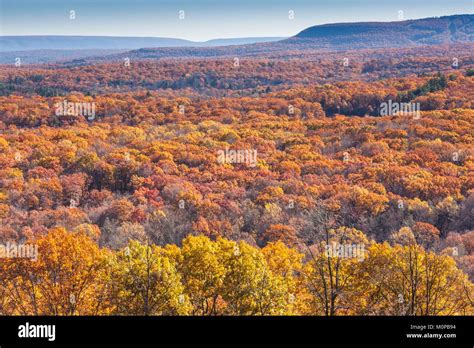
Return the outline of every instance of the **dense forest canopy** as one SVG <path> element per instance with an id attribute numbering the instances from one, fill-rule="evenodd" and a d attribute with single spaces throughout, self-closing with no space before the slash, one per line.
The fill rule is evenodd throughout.
<path id="1" fill-rule="evenodd" d="M 421 49 L 364 50 L 335 53 L 296 51 L 286 57 L 151 59 L 81 63 L 38 66 L 2 66 L 0 82 L 0 243 L 32 243 L 38 246 L 38 260 L 7 259 L 0 264 L 0 314 L 23 314 L 266 315 L 435 315 L 472 314 L 474 263 L 474 87 L 472 43 Z M 456 57 L 449 51 L 456 46 Z"/>

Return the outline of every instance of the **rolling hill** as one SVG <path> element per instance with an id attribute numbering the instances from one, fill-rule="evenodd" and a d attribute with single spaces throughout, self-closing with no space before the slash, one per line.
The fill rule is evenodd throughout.
<path id="1" fill-rule="evenodd" d="M 292 54 L 296 51 L 314 50 L 321 51 L 339 51 L 363 49 L 412 47 L 442 45 L 457 43 L 474 43 L 474 15 L 454 15 L 452 16 L 439 17 L 393 22 L 366 22 L 327 24 L 310 27 L 288 39 L 272 42 L 257 43 L 242 45 L 213 47 L 145 48 L 110 56 L 111 59 L 127 57 L 138 59 L 150 59 L 180 57 L 239 57 L 269 54 L 277 54 L 281 56 Z"/>
<path id="2" fill-rule="evenodd" d="M 390 22 L 363 22 L 326 24 L 310 27 L 289 38 L 283 39 L 273 37 L 225 39 L 217 39 L 204 42 L 195 42 L 178 39 L 131 37 L 84 37 L 54 36 L 0 37 L 0 64 L 12 61 L 12 52 L 1 52 L 6 50 L 22 51 L 25 63 L 41 63 L 59 61 L 74 60 L 73 64 L 87 64 L 93 61 L 121 60 L 126 57 L 131 59 L 190 58 L 265 56 L 289 57 L 302 52 L 316 51 L 320 52 L 392 48 L 409 48 L 426 46 L 474 43 L 474 15 L 453 15 L 449 16 Z M 62 53 L 57 50 L 71 50 Z M 13 56 L 20 57 L 19 53 Z"/>
<path id="3" fill-rule="evenodd" d="M 445 44 L 459 42 L 474 42 L 474 15 L 455 15 L 451 16 L 429 18 L 394 22 L 373 22 L 328 24 L 315 26 L 306 29 L 286 41 L 296 44 L 306 44 L 310 46 L 338 48 L 362 48 L 385 47 L 395 47 Z"/>

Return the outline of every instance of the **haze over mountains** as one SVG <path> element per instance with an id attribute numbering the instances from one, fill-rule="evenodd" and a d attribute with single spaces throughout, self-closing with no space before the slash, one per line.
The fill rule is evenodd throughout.
<path id="1" fill-rule="evenodd" d="M 276 53 L 280 55 L 284 52 L 291 52 L 308 50 L 329 51 L 381 48 L 398 48 L 403 47 L 407 48 L 428 45 L 438 45 L 460 43 L 474 43 L 474 15 L 454 15 L 452 16 L 439 17 L 393 22 L 376 22 L 342 23 L 320 25 L 307 28 L 291 38 L 273 42 L 259 43 L 244 45 L 237 45 L 229 47 L 206 47 L 198 48 L 194 47 L 172 48 L 143 48 L 111 56 L 110 59 L 127 57 L 135 59 L 149 59 L 179 57 L 204 57 L 237 56 L 242 57 Z"/>
<path id="2" fill-rule="evenodd" d="M 82 59 L 90 57 L 100 57 L 145 47 L 212 47 L 230 45 L 241 45 L 276 41 L 284 39 L 283 37 L 265 37 L 231 38 L 215 39 L 202 42 L 196 42 L 187 40 L 171 38 L 147 37 L 119 37 L 97 36 L 0 36 L 0 64 L 7 64 L 15 62 L 15 58 L 20 58 L 23 64 L 37 64 Z"/>
<path id="3" fill-rule="evenodd" d="M 282 37 L 259 37 L 239 38 L 215 39 L 202 42 L 198 42 L 181 39 L 172 38 L 150 37 L 122 37 L 100 36 L 0 36 L 0 52 L 34 50 L 43 50 L 48 49 L 53 50 L 110 49 L 119 50 L 126 49 L 137 49 L 145 47 L 208 47 L 226 45 L 238 45 L 262 42 L 269 42 L 285 39 Z"/>
<path id="4" fill-rule="evenodd" d="M 287 39 L 274 37 L 223 39 L 219 39 L 202 42 L 195 42 L 178 39 L 133 37 L 42 36 L 8 36 L 0 37 L 0 63 L 11 63 L 16 51 L 22 51 L 16 56 L 24 56 L 26 63 L 36 63 L 67 59 L 114 60 L 126 57 L 133 59 L 152 59 L 178 57 L 250 56 L 277 52 L 311 50 L 331 51 L 360 49 L 412 47 L 427 45 L 436 45 L 474 42 L 474 15 L 454 15 L 450 16 L 391 22 L 367 22 L 327 24 L 310 27 Z M 29 50 L 38 50 L 30 55 Z M 63 50 L 77 51 L 67 53 Z"/>

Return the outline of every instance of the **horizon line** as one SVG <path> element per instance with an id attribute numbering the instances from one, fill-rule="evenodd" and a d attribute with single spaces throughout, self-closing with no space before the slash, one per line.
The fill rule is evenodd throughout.
<path id="1" fill-rule="evenodd" d="M 460 13 L 458 14 L 423 17 L 389 21 L 358 21 L 336 22 L 329 22 L 312 25 L 305 28 L 297 32 L 297 33 L 285 36 L 244 36 L 222 37 L 217 37 L 206 40 L 193 40 L 179 37 L 161 36 L 132 36 L 98 35 L 88 35 L 74 34 L 70 35 L 52 34 L 34 34 L 30 35 L 26 34 L 14 35 L 0 35 L 0 38 L 13 37 L 11 38 L 18 37 L 80 37 L 97 38 L 101 37 L 106 38 L 130 38 L 153 39 L 166 39 L 179 40 L 197 43 L 204 43 L 216 40 L 248 39 L 268 38 L 283 39 L 289 38 L 297 35 L 304 30 L 314 27 L 335 24 L 373 23 L 399 23 L 425 19 L 449 17 L 460 16 L 474 16 L 472 13 Z"/>

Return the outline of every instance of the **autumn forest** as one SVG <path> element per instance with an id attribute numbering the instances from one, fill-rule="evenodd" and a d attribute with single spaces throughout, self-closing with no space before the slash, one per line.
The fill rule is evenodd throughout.
<path id="1" fill-rule="evenodd" d="M 42 64 L 4 64 L 0 71 L 0 246 L 0 314 L 5 315 L 431 315 L 474 315 L 474 58 L 472 41 L 427 46 L 322 50 L 290 44 L 256 54 L 240 46 L 226 56 L 223 47 L 201 50 L 198 56 L 181 49 L 154 51 L 139 50 L 109 57 Z M 9 246 L 33 245 L 34 257 L 8 257 Z"/>

